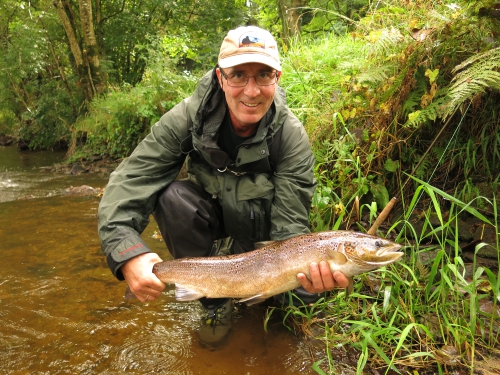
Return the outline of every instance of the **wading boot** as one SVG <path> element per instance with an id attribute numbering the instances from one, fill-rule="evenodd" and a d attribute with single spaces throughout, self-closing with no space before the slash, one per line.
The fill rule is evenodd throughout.
<path id="1" fill-rule="evenodd" d="M 232 327 L 232 316 L 233 306 L 232 299 L 227 299 L 221 303 L 212 305 L 203 305 L 205 312 L 201 322 L 201 326 L 198 332 L 198 336 L 201 344 L 211 347 L 222 344 L 227 337 Z"/>

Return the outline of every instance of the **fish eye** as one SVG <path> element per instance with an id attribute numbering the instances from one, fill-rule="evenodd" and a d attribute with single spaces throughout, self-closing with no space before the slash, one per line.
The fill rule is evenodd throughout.
<path id="1" fill-rule="evenodd" d="M 382 242 L 377 240 L 376 242 L 375 240 L 375 246 L 378 248 L 382 247 Z"/>

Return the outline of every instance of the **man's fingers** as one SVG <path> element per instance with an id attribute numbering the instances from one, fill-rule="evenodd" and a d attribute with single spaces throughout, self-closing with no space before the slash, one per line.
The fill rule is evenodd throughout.
<path id="1" fill-rule="evenodd" d="M 337 285 L 342 288 L 347 288 L 349 284 L 349 280 L 347 278 L 343 273 L 339 271 L 335 271 L 333 274 L 333 278 L 334 278 Z"/>
<path id="2" fill-rule="evenodd" d="M 298 280 L 306 291 L 310 293 L 320 293 L 324 291 L 324 287 L 319 265 L 314 262 L 310 264 L 310 279 L 307 278 L 305 274 L 301 273 L 298 274 L 297 277 Z"/>
<path id="3" fill-rule="evenodd" d="M 306 291 L 310 293 L 314 293 L 314 288 L 312 284 L 309 280 L 304 273 L 299 273 L 297 276 L 297 278 L 301 285 Z"/>
<path id="4" fill-rule="evenodd" d="M 145 253 L 131 259 L 122 266 L 122 273 L 130 289 L 141 302 L 153 301 L 160 296 L 165 287 L 164 283 L 160 281 L 152 271 L 154 264 L 162 261 L 158 255 L 154 253 Z"/>
<path id="5" fill-rule="evenodd" d="M 313 286 L 313 293 L 320 293 L 326 290 L 325 289 L 325 288 L 323 280 L 323 274 L 322 276 L 320 265 L 316 263 L 311 263 L 310 266 L 311 279 Z"/>
<path id="6" fill-rule="evenodd" d="M 330 290 L 334 289 L 335 286 L 335 282 L 334 277 L 331 272 L 329 265 L 326 261 L 321 261 L 319 265 L 320 272 L 321 276 L 323 290 Z"/>
<path id="7" fill-rule="evenodd" d="M 153 301 L 157 298 L 162 294 L 162 291 L 159 291 L 155 289 L 149 288 L 143 288 L 135 294 L 139 300 L 139 301 L 144 302 L 149 302 Z"/>
<path id="8" fill-rule="evenodd" d="M 310 278 L 309 280 L 304 273 L 300 273 L 296 276 L 303 288 L 310 293 L 320 293 L 334 289 L 336 287 L 346 288 L 350 284 L 348 280 L 342 272 L 336 271 L 332 274 L 328 262 L 322 261 L 318 264 L 314 262 L 310 264 Z"/>
<path id="9" fill-rule="evenodd" d="M 142 302 L 153 301 L 160 296 L 165 288 L 165 284 L 158 279 L 152 274 L 147 274 L 146 277 L 136 279 L 130 282 L 129 287 L 131 292 Z"/>
<path id="10" fill-rule="evenodd" d="M 142 299 L 140 299 L 142 303 L 143 302 L 150 302 L 155 300 L 159 295 L 154 294 L 150 293 L 149 293 L 145 295 L 144 294 Z"/>

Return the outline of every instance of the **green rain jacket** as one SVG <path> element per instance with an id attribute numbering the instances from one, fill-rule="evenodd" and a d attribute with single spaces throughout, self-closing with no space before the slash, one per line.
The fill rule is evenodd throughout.
<path id="1" fill-rule="evenodd" d="M 150 251 L 140 235 L 148 225 L 150 216 L 154 211 L 158 193 L 176 179 L 186 159 L 189 179 L 203 186 L 214 199 L 218 199 L 222 207 L 226 233 L 239 241 L 252 244 L 264 240 L 283 240 L 293 236 L 309 232 L 308 216 L 312 197 L 316 184 L 313 173 L 314 159 L 308 137 L 301 123 L 291 112 L 287 106 L 283 90 L 277 86 L 273 105 L 260 122 L 255 136 L 240 146 L 235 161 L 230 160 L 225 152 L 221 151 L 217 144 L 218 131 L 228 108 L 222 91 L 219 86 L 214 69 L 201 79 L 193 95 L 181 102 L 168 112 L 152 127 L 150 132 L 129 157 L 125 159 L 111 175 L 98 211 L 98 228 L 102 249 L 106 256 L 108 265 L 117 279 L 124 280 L 119 268 L 131 258 Z M 270 157 L 270 150 L 280 151 Z M 273 146 L 275 140 L 280 142 Z"/>

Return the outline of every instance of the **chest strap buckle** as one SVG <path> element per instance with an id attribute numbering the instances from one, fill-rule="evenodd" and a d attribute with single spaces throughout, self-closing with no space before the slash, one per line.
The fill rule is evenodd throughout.
<path id="1" fill-rule="evenodd" d="M 233 173 L 236 176 L 242 176 L 246 174 L 246 172 L 237 172 L 230 169 L 226 166 L 225 168 L 221 170 L 221 169 L 218 168 L 217 170 L 222 173 L 227 172 L 225 171 Z"/>

